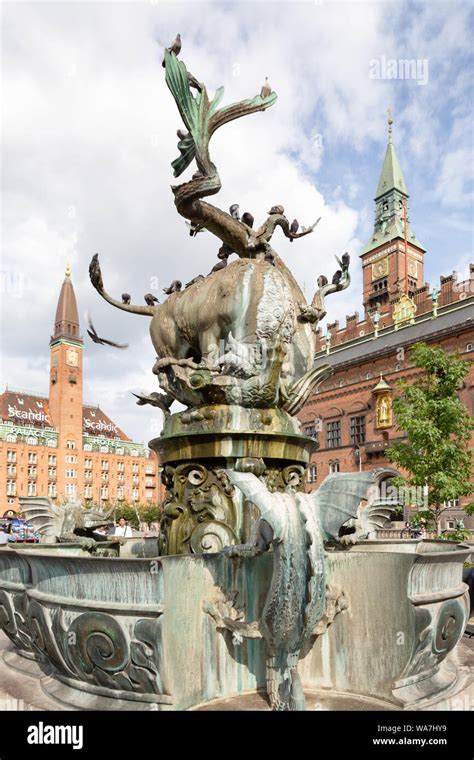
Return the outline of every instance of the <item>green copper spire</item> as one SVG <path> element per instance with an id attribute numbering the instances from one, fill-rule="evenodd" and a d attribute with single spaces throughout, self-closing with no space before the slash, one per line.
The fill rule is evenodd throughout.
<path id="1" fill-rule="evenodd" d="M 408 210 L 408 193 L 401 169 L 392 140 L 392 128 L 393 120 L 389 108 L 388 131 L 388 142 L 382 169 L 375 197 L 375 213 L 374 230 L 370 240 L 361 253 L 363 255 L 397 238 L 404 239 L 404 205 L 407 205 L 407 241 L 425 251 L 412 230 Z"/>
<path id="2" fill-rule="evenodd" d="M 375 197 L 376 201 L 378 198 L 394 189 L 399 191 L 406 196 L 408 196 L 407 189 L 399 162 L 395 150 L 392 140 L 392 128 L 393 120 L 390 113 L 388 122 L 389 128 L 389 137 L 383 165 L 378 184 Z"/>

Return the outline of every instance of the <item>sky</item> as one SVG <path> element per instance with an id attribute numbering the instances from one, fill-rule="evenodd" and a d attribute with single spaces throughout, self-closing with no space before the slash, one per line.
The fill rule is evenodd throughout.
<path id="1" fill-rule="evenodd" d="M 273 108 L 226 125 L 210 141 L 211 156 L 222 179 L 222 191 L 211 200 L 226 211 L 234 201 L 262 222 L 270 205 L 283 204 L 289 219 L 296 217 L 305 226 L 322 217 L 314 233 L 292 244 L 277 232 L 271 244 L 291 268 L 310 300 L 319 274 L 331 276 L 336 268 L 334 257 L 348 250 L 352 257 L 353 286 L 328 300 L 328 320 L 343 323 L 347 314 L 362 313 L 360 253 L 372 231 L 375 192 L 387 141 L 387 107 L 393 108 L 393 138 L 408 188 L 412 228 L 426 249 L 425 279 L 433 284 L 453 270 L 465 275 L 473 255 L 473 6 L 472 2 L 337 1 L 277 2 L 190 2 L 151 0 L 144 2 L 4 2 L 0 5 L 2 44 L 0 80 L 3 106 L 1 121 L 1 385 L 47 394 L 49 373 L 49 343 L 60 286 L 69 260 L 84 334 L 87 309 L 100 335 L 131 344 L 125 352 L 94 345 L 85 333 L 84 400 L 99 404 L 132 439 L 146 442 L 157 435 L 162 425 L 160 410 L 137 406 L 131 392 L 159 390 L 151 369 L 156 358 L 148 333 L 148 318 L 118 311 L 104 302 L 88 282 L 88 266 L 93 253 L 99 252 L 106 290 L 119 297 L 126 290 L 138 304 L 148 291 L 162 297 L 162 288 L 175 279 L 187 280 L 212 268 L 220 242 L 207 232 L 192 238 L 173 204 L 171 161 L 178 157 L 176 131 L 183 124 L 164 79 L 163 51 L 180 31 L 183 43 L 180 57 L 211 94 L 223 84 L 225 104 L 257 95 L 266 75 L 279 98 Z M 414 60 L 409 79 L 398 60 Z"/>

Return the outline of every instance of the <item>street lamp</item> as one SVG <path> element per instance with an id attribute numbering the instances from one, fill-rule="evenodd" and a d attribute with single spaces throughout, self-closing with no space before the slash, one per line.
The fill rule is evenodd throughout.
<path id="1" fill-rule="evenodd" d="M 361 454 L 360 447 L 357 443 L 354 447 L 353 451 L 355 464 L 358 466 L 359 471 L 362 471 L 362 459 Z"/>

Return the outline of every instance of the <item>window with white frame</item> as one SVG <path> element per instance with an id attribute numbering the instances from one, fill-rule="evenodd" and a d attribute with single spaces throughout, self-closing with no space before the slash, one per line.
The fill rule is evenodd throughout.
<path id="1" fill-rule="evenodd" d="M 148 499 L 152 499 L 153 497 L 153 492 L 151 491 L 146 491 L 146 498 Z"/>
<path id="2" fill-rule="evenodd" d="M 132 498 L 134 501 L 138 501 L 139 499 L 139 489 L 135 488 L 133 488 L 132 491 Z"/>
<path id="3" fill-rule="evenodd" d="M 15 496 L 16 494 L 16 481 L 14 480 L 7 480 L 7 496 Z"/>
<path id="4" fill-rule="evenodd" d="M 459 508 L 460 503 L 458 497 L 455 498 L 444 502 L 443 503 L 443 507 L 446 508 Z"/>
<path id="5" fill-rule="evenodd" d="M 69 449 L 76 449 L 76 442 L 73 440 L 67 440 L 66 444 L 66 448 Z"/>
<path id="6" fill-rule="evenodd" d="M 133 463 L 132 466 L 132 473 L 137 474 L 139 471 L 139 464 L 137 463 Z"/>
<path id="7" fill-rule="evenodd" d="M 101 460 L 101 469 L 104 470 L 108 470 L 109 468 L 109 464 L 108 460 Z"/>
<path id="8" fill-rule="evenodd" d="M 35 453 L 28 452 L 28 463 L 31 464 L 37 464 L 37 461 L 38 455 Z"/>
<path id="9" fill-rule="evenodd" d="M 77 476 L 77 471 L 73 469 L 67 469 L 65 472 L 65 477 L 70 478 L 76 478 Z"/>
<path id="10" fill-rule="evenodd" d="M 27 495 L 30 496 L 36 496 L 37 494 L 37 486 L 35 481 L 30 481 L 32 482 L 28 482 L 27 491 Z"/>
<path id="11" fill-rule="evenodd" d="M 29 436 L 26 441 L 28 445 L 37 445 L 37 438 L 34 436 Z"/>
<path id="12" fill-rule="evenodd" d="M 56 442 L 55 439 L 51 438 L 49 438 L 47 442 L 47 446 L 50 447 L 54 447 L 56 446 Z"/>
<path id="13" fill-rule="evenodd" d="M 117 471 L 119 472 L 123 472 L 124 470 L 124 462 L 120 461 L 117 464 Z"/>
<path id="14" fill-rule="evenodd" d="M 16 451 L 12 450 L 7 450 L 7 462 L 16 462 L 17 460 L 17 455 Z"/>
<path id="15" fill-rule="evenodd" d="M 10 433 L 8 435 L 7 433 L 6 440 L 8 442 L 14 443 L 17 441 L 17 437 L 16 434 Z"/>
<path id="16" fill-rule="evenodd" d="M 92 498 L 92 486 L 91 484 L 87 484 L 84 488 L 84 497 L 87 498 Z"/>
<path id="17" fill-rule="evenodd" d="M 92 451 L 92 444 L 90 443 L 85 443 L 83 447 L 85 452 L 86 451 L 88 452 Z"/>
<path id="18" fill-rule="evenodd" d="M 17 470 L 16 469 L 16 464 L 9 463 L 8 465 L 7 463 L 7 474 L 10 475 L 16 475 Z"/>
<path id="19" fill-rule="evenodd" d="M 340 472 L 340 465 L 339 461 L 334 461 L 329 463 L 329 469 L 330 473 L 336 473 Z"/>
<path id="20" fill-rule="evenodd" d="M 73 495 L 77 493 L 77 485 L 75 484 L 69 483 L 65 485 L 65 493 L 68 495 Z"/>
<path id="21" fill-rule="evenodd" d="M 308 483 L 313 483 L 317 481 L 317 468 L 316 464 L 311 464 L 308 466 L 307 473 L 307 479 Z"/>
<path id="22" fill-rule="evenodd" d="M 107 499 L 108 497 L 108 486 L 102 486 L 101 489 L 101 498 L 103 499 Z"/>
<path id="23" fill-rule="evenodd" d="M 48 455 L 48 463 L 49 465 L 53 465 L 55 466 L 57 462 L 56 455 Z"/>
<path id="24" fill-rule="evenodd" d="M 55 497 L 57 494 L 57 490 L 56 483 L 49 483 L 48 486 L 48 496 L 51 497 Z"/>

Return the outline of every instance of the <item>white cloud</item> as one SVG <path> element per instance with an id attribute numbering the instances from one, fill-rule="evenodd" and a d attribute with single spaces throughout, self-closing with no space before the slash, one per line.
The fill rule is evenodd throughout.
<path id="1" fill-rule="evenodd" d="M 349 249 L 353 259 L 353 285 L 350 291 L 333 297 L 328 305 L 330 322 L 361 306 L 361 279 L 358 254 L 365 241 L 360 234 L 372 224 L 368 206 L 354 206 L 359 186 L 358 156 L 368 151 L 379 166 L 383 153 L 385 108 L 400 92 L 396 84 L 369 80 L 369 59 L 396 51 L 400 36 L 397 25 L 407 6 L 381 3 L 193 3 L 21 3 L 3 5 L 3 185 L 6 191 L 2 219 L 3 270 L 9 278 L 4 301 L 4 380 L 14 385 L 45 389 L 49 338 L 65 262 L 70 258 L 80 314 L 89 308 L 100 334 L 131 343 L 127 352 L 115 352 L 86 342 L 85 399 L 99 403 L 127 433 L 141 441 L 150 437 L 157 411 L 135 406 L 128 390 L 155 390 L 151 368 L 154 358 L 146 319 L 118 312 L 101 301 L 88 282 L 87 266 L 94 251 L 99 251 L 107 290 L 114 293 L 129 292 L 136 303 L 150 290 L 152 278 L 158 278 L 161 287 L 176 278 L 185 281 L 212 268 L 220 242 L 207 233 L 192 239 L 173 205 L 171 161 L 177 156 L 176 129 L 181 126 L 176 106 L 165 84 L 161 61 L 163 48 L 180 30 L 183 40 L 182 59 L 211 92 L 223 83 L 227 103 L 257 94 L 266 74 L 280 97 L 271 110 L 228 125 L 214 136 L 210 150 L 224 185 L 215 203 L 225 209 L 234 201 L 261 218 L 273 203 L 283 203 L 289 216 L 307 224 L 323 216 L 314 234 L 291 244 L 277 232 L 273 242 L 311 298 L 320 271 L 330 276 L 336 267 L 333 256 Z M 430 141 L 415 99 L 401 118 L 400 137 L 417 124 L 413 155 L 422 155 Z M 333 162 L 342 149 L 353 157 L 342 176 L 335 176 L 332 189 L 323 194 L 317 175 L 323 165 Z M 428 9 L 413 21 L 421 40 L 442 39 L 444 19 Z M 454 55 L 457 32 L 464 50 L 467 33 L 452 22 L 448 29 L 450 55 Z M 454 159 L 446 158 L 445 177 L 459 189 Z M 409 89 L 410 98 L 427 98 L 428 86 Z M 24 293 L 15 292 L 15 274 L 23 278 Z M 416 36 L 406 35 L 410 49 L 416 50 Z"/>

